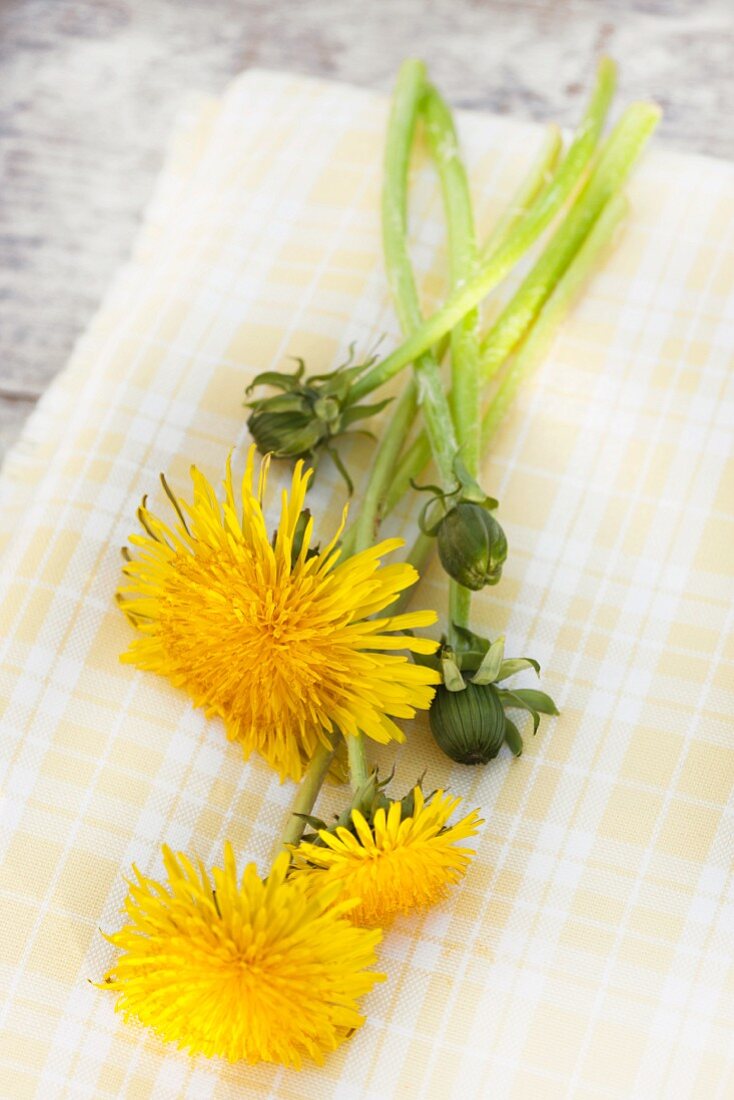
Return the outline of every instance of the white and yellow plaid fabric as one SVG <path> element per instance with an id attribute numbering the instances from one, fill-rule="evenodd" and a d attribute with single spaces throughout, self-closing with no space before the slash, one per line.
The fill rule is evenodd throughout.
<path id="1" fill-rule="evenodd" d="M 296 1072 L 191 1059 L 115 1015 L 113 997 L 94 987 L 114 956 L 99 930 L 116 928 L 131 863 L 158 876 L 162 841 L 216 864 L 225 838 L 264 868 L 293 793 L 255 759 L 245 764 L 221 730 L 165 682 L 117 662 L 132 633 L 113 603 L 120 556 L 143 492 L 160 505 L 159 470 L 184 491 L 192 461 L 217 480 L 230 447 L 247 443 L 242 391 L 254 373 L 298 355 L 325 371 L 355 342 L 365 352 L 385 333 L 384 349 L 399 338 L 381 262 L 378 205 L 386 101 L 371 93 L 277 74 L 247 73 L 219 101 L 197 104 L 180 129 L 134 256 L 7 461 L 0 484 L 2 787 L 0 850 L 0 1093 L 4 1098 L 281 1098 L 345 1100 L 355 1097 L 629 1098 L 734 1096 L 734 884 L 732 878 L 734 514 L 734 167 L 655 150 L 629 186 L 633 212 L 619 248 L 599 274 L 497 438 L 484 470 L 484 485 L 497 496 L 512 548 L 503 583 L 474 600 L 477 626 L 507 636 L 509 652 L 537 656 L 563 717 L 547 723 L 517 762 L 504 755 L 488 768 L 463 769 L 442 758 L 419 723 L 398 755 L 398 782 L 406 786 L 427 764 L 429 786 L 448 784 L 487 818 L 468 877 L 445 904 L 422 917 L 401 919 L 385 937 L 380 959 L 390 978 L 365 1001 L 368 1023 L 323 1067 Z M 540 131 L 505 119 L 465 114 L 460 119 L 482 229 L 488 228 L 526 169 Z M 415 171 L 414 253 L 427 303 L 443 296 L 444 232 L 436 182 L 425 162 Z M 312 504 L 329 532 L 344 501 L 344 486 L 324 462 Z M 421 586 L 420 605 L 444 607 L 445 582 L 436 570 Z M 345 457 L 360 481 L 372 444 L 359 440 Z M 389 527 L 409 533 L 414 502 Z M 339 804 L 333 788 L 320 805 Z"/>

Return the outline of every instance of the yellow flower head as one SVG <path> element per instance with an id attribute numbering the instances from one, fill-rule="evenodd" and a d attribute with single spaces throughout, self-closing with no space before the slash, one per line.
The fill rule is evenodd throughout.
<path id="1" fill-rule="evenodd" d="M 252 1063 L 263 1061 L 299 1066 L 305 1056 L 320 1062 L 363 1023 L 356 1000 L 385 976 L 364 969 L 373 964 L 380 932 L 359 929 L 345 915 L 356 903 L 334 900 L 340 889 L 324 882 L 321 891 L 309 891 L 305 880 L 287 880 L 289 857 L 285 852 L 278 857 L 265 883 L 250 863 L 239 882 L 230 845 L 225 846 L 224 869 L 213 869 L 214 888 L 201 864 L 197 870 L 185 856 L 163 849 L 169 883 L 164 886 L 142 875 L 137 869 L 125 905 L 129 923 L 108 939 L 122 952 L 101 986 L 120 993 L 115 1007 L 128 1018 L 135 1018 L 188 1052 Z"/>
<path id="2" fill-rule="evenodd" d="M 130 537 L 139 554 L 123 567 L 128 581 L 117 593 L 121 607 L 141 633 L 121 659 L 159 673 L 186 690 L 196 704 L 223 718 L 229 737 L 240 742 L 246 754 L 257 750 L 282 776 L 299 780 L 305 763 L 333 729 L 355 736 L 360 731 L 380 743 L 404 738 L 393 718 L 410 718 L 430 704 L 439 675 L 393 650 L 433 653 L 433 640 L 394 633 L 433 624 L 436 613 L 427 611 L 370 619 L 418 579 L 414 567 L 404 563 L 381 566 L 381 557 L 403 544 L 394 538 L 340 561 L 338 542 L 345 520 L 324 549 L 310 549 L 313 521 L 302 509 L 311 472 L 299 461 L 294 470 L 290 494 L 283 492 L 280 523 L 271 543 L 263 511 L 268 459 L 263 461 L 255 484 L 254 446 L 249 451 L 238 508 L 228 463 L 224 502 L 220 504 L 210 483 L 193 467 L 193 503 L 179 500 L 167 489 L 178 519 L 169 527 L 142 506 L 138 514 L 145 533 Z"/>
<path id="3" fill-rule="evenodd" d="M 339 883 L 341 898 L 358 897 L 362 901 L 349 916 L 355 923 L 365 926 L 386 926 L 400 913 L 431 906 L 444 898 L 448 888 L 464 874 L 473 851 L 455 844 L 476 833 L 479 824 L 478 811 L 473 811 L 454 825 L 447 826 L 447 821 L 461 800 L 438 791 L 427 802 L 419 786 L 413 790 L 413 810 L 406 813 L 400 802 L 391 802 L 388 808 L 377 808 L 370 823 L 358 809 L 351 812 L 352 828 L 338 827 L 333 831 L 319 830 L 320 844 L 302 841 L 294 853 L 294 878 L 307 877 L 318 890 L 324 880 Z"/>

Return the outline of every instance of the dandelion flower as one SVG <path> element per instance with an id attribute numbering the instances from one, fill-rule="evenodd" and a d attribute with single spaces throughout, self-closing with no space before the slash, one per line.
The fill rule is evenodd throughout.
<path id="1" fill-rule="evenodd" d="M 346 518 L 324 549 L 310 548 L 314 522 L 302 508 L 312 471 L 297 463 L 289 492 L 283 492 L 280 522 L 271 542 L 263 511 L 268 459 L 263 460 L 256 480 L 253 446 L 249 452 L 241 488 L 241 507 L 236 502 L 230 463 L 227 467 L 224 502 L 220 504 L 210 483 L 193 467 L 193 502 L 180 501 L 162 481 L 177 515 L 173 527 L 156 518 L 144 504 L 138 513 L 144 532 L 129 539 L 139 553 L 123 566 L 128 581 L 118 590 L 118 602 L 140 634 L 121 660 L 166 676 L 210 714 L 222 717 L 229 737 L 241 743 L 246 755 L 255 750 L 283 777 L 298 780 L 319 742 L 326 744 L 335 729 L 350 737 L 362 732 L 379 743 L 405 739 L 394 718 L 406 719 L 430 705 L 439 674 L 411 661 L 404 651 L 433 653 L 434 641 L 395 632 L 432 625 L 436 617 L 431 610 L 371 619 L 418 579 L 415 569 L 405 562 L 383 566 L 380 559 L 403 544 L 394 538 L 342 560 L 338 542 Z"/>
<path id="2" fill-rule="evenodd" d="M 474 850 L 457 846 L 457 842 L 474 835 L 479 824 L 478 811 L 473 811 L 455 824 L 447 825 L 448 820 L 461 801 L 439 790 L 427 801 L 419 786 L 413 790 L 413 808 L 407 812 L 399 801 L 375 810 L 371 824 L 359 810 L 352 810 L 352 826 L 319 831 L 319 844 L 303 841 L 294 852 L 295 879 L 305 875 L 319 890 L 323 881 L 339 883 L 341 898 L 358 897 L 362 901 L 349 916 L 358 925 L 386 927 L 398 913 L 429 907 L 443 899 L 449 886 L 457 882 L 465 872 Z"/>
<path id="3" fill-rule="evenodd" d="M 325 882 L 321 891 L 309 891 L 305 881 L 287 880 L 289 856 L 282 852 L 266 881 L 262 881 L 254 864 L 249 864 L 239 882 L 232 848 L 226 844 L 224 868 L 213 870 L 213 888 L 204 867 L 195 868 L 186 856 L 162 849 L 169 882 L 164 886 L 144 876 L 137 870 L 124 906 L 130 923 L 107 939 L 122 952 L 100 986 L 120 993 L 115 1009 L 153 1028 L 158 1035 L 192 1054 L 222 1057 L 232 1062 L 272 1062 L 298 1067 L 305 1056 L 319 1062 L 364 1022 L 356 1001 L 384 976 L 364 968 L 372 965 L 380 933 L 355 927 L 346 915 L 355 902 L 334 900 L 340 889 Z"/>

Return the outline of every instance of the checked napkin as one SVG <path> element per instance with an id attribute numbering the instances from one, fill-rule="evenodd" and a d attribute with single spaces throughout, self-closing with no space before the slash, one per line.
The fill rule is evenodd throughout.
<path id="1" fill-rule="evenodd" d="M 507 652 L 536 656 L 563 716 L 545 725 L 517 762 L 505 754 L 487 768 L 462 768 L 441 757 L 420 721 L 397 756 L 398 784 L 406 787 L 427 764 L 429 786 L 448 785 L 486 818 L 468 876 L 444 904 L 422 917 L 401 918 L 385 936 L 380 961 L 389 978 L 364 1001 L 368 1023 L 322 1067 L 296 1072 L 191 1059 L 115 1015 L 113 996 L 94 988 L 114 956 L 99 930 L 116 928 L 131 863 L 160 878 L 162 841 L 216 864 L 229 837 L 239 855 L 265 866 L 293 793 L 254 758 L 244 765 L 239 749 L 167 682 L 118 663 L 132 631 L 113 603 L 121 554 L 144 492 L 160 507 L 159 470 L 185 491 L 191 462 L 217 481 L 233 444 L 238 467 L 247 441 L 242 390 L 254 374 L 302 355 L 313 370 L 335 366 L 349 347 L 390 349 L 399 340 L 380 255 L 379 194 L 387 100 L 370 92 L 276 73 L 248 72 L 217 101 L 198 101 L 181 122 L 134 252 L 64 370 L 41 402 L 0 476 L 0 785 L 0 1095 L 9 1100 L 64 1098 L 352 1100 L 357 1097 L 725 1099 L 734 1095 L 734 882 L 732 878 L 734 757 L 734 166 L 653 148 L 629 186 L 632 213 L 619 246 L 598 274 L 500 431 L 483 471 L 484 487 L 498 497 L 511 551 L 502 584 L 474 600 L 476 628 L 507 635 Z M 482 231 L 487 233 L 528 165 L 540 129 L 503 118 L 464 112 L 459 119 Z M 424 157 L 416 166 L 412 210 L 413 252 L 427 308 L 444 297 L 445 241 L 438 186 Z M 325 461 L 310 505 L 329 534 L 344 502 L 343 483 Z M 418 606 L 444 606 L 445 579 L 433 568 L 422 584 Z M 372 447 L 359 439 L 344 456 L 359 487 Z M 387 532 L 411 535 L 414 501 L 391 520 Z M 339 802 L 332 788 L 320 805 Z"/>

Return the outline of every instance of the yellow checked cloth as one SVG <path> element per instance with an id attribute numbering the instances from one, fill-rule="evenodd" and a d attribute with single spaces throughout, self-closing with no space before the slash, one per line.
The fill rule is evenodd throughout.
<path id="1" fill-rule="evenodd" d="M 734 894 L 732 879 L 734 512 L 734 167 L 655 150 L 630 184 L 632 215 L 619 248 L 597 277 L 498 436 L 484 471 L 484 486 L 498 497 L 512 551 L 502 584 L 475 599 L 477 627 L 507 634 L 509 653 L 537 656 L 562 711 L 514 761 L 506 754 L 488 768 L 463 769 L 442 758 L 419 723 L 398 756 L 398 782 L 406 787 L 428 763 L 428 787 L 448 784 L 487 818 L 468 877 L 445 904 L 422 918 L 401 919 L 386 936 L 380 957 L 389 980 L 364 1001 L 368 1024 L 323 1067 L 296 1072 L 192 1060 L 115 1015 L 112 996 L 93 987 L 114 956 L 98 929 L 116 928 L 131 862 L 159 878 L 161 841 L 218 864 L 225 838 L 264 868 L 293 793 L 255 759 L 246 764 L 221 730 L 164 681 L 117 663 L 132 631 L 112 603 L 121 556 L 142 493 L 160 505 L 159 470 L 184 492 L 191 461 L 218 480 L 230 446 L 247 442 L 242 390 L 254 373 L 300 355 L 321 371 L 337 363 L 352 341 L 367 351 L 383 333 L 387 350 L 399 339 L 381 262 L 378 205 L 386 101 L 368 92 L 270 73 L 247 73 L 217 102 L 200 103 L 180 129 L 134 255 L 8 460 L 0 482 L 2 786 L 0 857 L 0 1092 L 3 1098 L 334 1098 L 721 1098 L 733 1096 Z M 487 230 L 527 167 L 540 131 L 505 119 L 466 114 L 460 119 L 482 231 Z M 427 303 L 443 295 L 444 233 L 436 182 L 424 163 L 415 179 L 414 253 Z M 330 532 L 344 500 L 343 485 L 325 462 L 311 504 Z M 445 579 L 434 570 L 421 587 L 420 606 L 444 606 Z M 372 445 L 359 441 L 345 457 L 359 483 Z M 407 505 L 390 530 L 411 532 Z"/>

